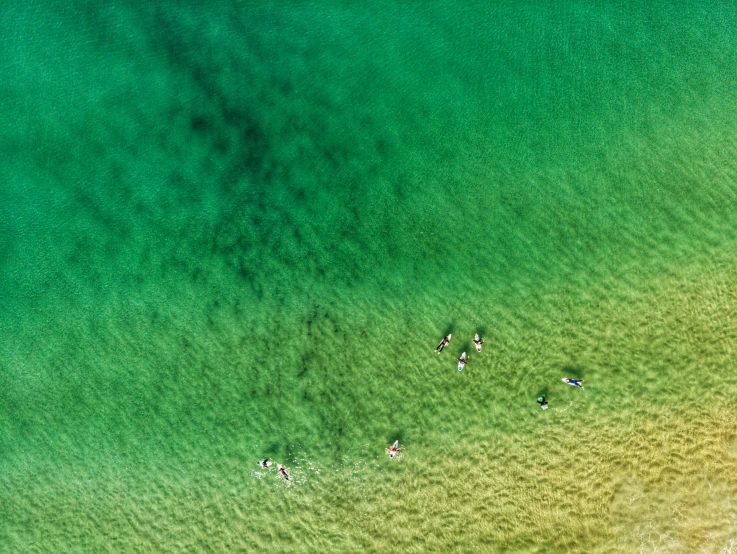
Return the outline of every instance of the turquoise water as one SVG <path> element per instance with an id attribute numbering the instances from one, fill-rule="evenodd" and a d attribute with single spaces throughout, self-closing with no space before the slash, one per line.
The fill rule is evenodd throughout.
<path id="1" fill-rule="evenodd" d="M 415 6 L 383 2 L 202 3 L 58 3 L 34 1 L 0 8 L 1 38 L 0 291 L 0 550 L 11 552 L 351 551 L 632 552 L 729 552 L 737 540 L 734 375 L 736 153 L 737 11 L 729 4 L 543 4 L 431 2 Z M 454 361 L 477 331 L 488 341 L 460 374 Z M 287 466 L 294 478 L 289 485 L 255 466 L 265 455 Z M 397 438 L 404 447 L 402 459 L 389 462 L 382 450 Z M 585 377 L 585 392 L 561 385 L 562 376 Z M 454 339 L 440 358 L 431 351 L 447 331 Z M 534 399 L 545 391 L 552 409 L 541 413 Z"/>

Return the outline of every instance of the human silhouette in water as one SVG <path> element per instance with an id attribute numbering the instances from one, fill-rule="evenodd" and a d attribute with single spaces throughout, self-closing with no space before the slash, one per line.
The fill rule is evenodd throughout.
<path id="1" fill-rule="evenodd" d="M 435 351 L 439 354 L 441 353 L 443 349 L 447 346 L 451 339 L 451 335 L 449 332 L 449 334 L 445 336 L 436 348 Z"/>
<path id="2" fill-rule="evenodd" d="M 400 450 L 398 442 L 398 440 L 396 440 L 390 448 L 386 448 L 385 451 L 389 456 L 390 460 L 397 456 L 399 454 Z"/>
<path id="3" fill-rule="evenodd" d="M 481 340 L 478 334 L 476 334 L 473 340 L 473 342 L 476 348 L 477 352 L 481 352 L 482 348 L 482 344 L 486 341 L 482 339 Z"/>

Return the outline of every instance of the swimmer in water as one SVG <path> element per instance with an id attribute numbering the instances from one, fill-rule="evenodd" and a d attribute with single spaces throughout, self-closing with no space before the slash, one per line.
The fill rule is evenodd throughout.
<path id="1" fill-rule="evenodd" d="M 447 334 L 449 335 L 445 336 L 438 346 L 436 347 L 435 351 L 439 354 L 441 353 L 443 349 L 447 346 L 451 339 L 451 334 Z"/>
<path id="2" fill-rule="evenodd" d="M 270 467 L 272 464 L 272 462 L 267 459 L 269 458 L 264 458 L 263 460 L 259 462 L 259 466 L 266 468 Z"/>
<path id="3" fill-rule="evenodd" d="M 386 448 L 385 451 L 389 456 L 390 460 L 397 456 L 399 454 L 400 450 L 397 439 L 390 448 Z"/>
<path id="4" fill-rule="evenodd" d="M 475 345 L 477 352 L 481 352 L 482 346 L 482 344 L 486 341 L 481 339 L 480 338 L 478 334 L 476 334 L 473 340 L 473 342 Z"/>
<path id="5" fill-rule="evenodd" d="M 578 387 L 583 389 L 583 379 L 578 379 L 562 378 L 562 381 L 567 384 Z"/>
<path id="6" fill-rule="evenodd" d="M 290 479 L 289 475 L 285 467 L 280 464 L 277 464 L 279 474 L 285 478 L 285 480 L 289 481 Z"/>

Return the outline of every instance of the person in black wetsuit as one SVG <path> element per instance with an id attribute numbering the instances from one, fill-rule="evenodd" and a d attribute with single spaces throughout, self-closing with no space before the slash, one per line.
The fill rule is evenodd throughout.
<path id="1" fill-rule="evenodd" d="M 443 349 L 447 346 L 451 339 L 451 334 L 447 334 L 449 335 L 445 336 L 438 346 L 436 347 L 435 351 L 439 354 L 441 353 Z"/>

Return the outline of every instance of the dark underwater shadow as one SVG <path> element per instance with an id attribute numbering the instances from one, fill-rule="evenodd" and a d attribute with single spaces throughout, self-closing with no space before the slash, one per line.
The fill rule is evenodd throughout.
<path id="1" fill-rule="evenodd" d="M 574 366 L 569 365 L 561 367 L 564 374 L 562 377 L 568 377 L 576 379 L 582 379 L 584 374 L 584 368 L 578 366 Z"/>
<path id="2" fill-rule="evenodd" d="M 466 352 L 468 357 L 470 357 L 471 353 L 472 352 L 476 352 L 474 347 L 470 341 L 471 340 L 465 340 L 462 344 L 461 348 L 458 350 L 457 357 L 460 357 L 463 352 Z"/>
<path id="3" fill-rule="evenodd" d="M 387 444 L 393 444 L 397 440 L 399 441 L 400 445 L 403 444 L 404 438 L 404 433 L 402 429 L 398 429 L 387 435 Z"/>

